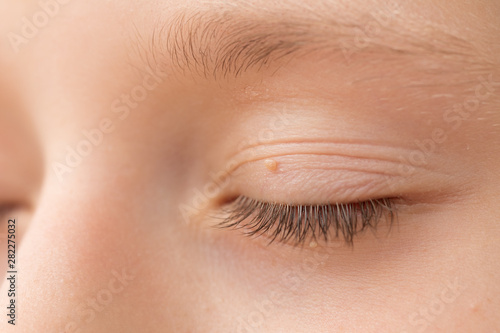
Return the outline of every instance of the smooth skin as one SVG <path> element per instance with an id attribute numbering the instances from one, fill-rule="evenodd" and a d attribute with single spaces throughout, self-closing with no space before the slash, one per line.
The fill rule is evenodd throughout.
<path id="1" fill-rule="evenodd" d="M 194 332 L 500 332 L 500 56 L 500 1 L 417 1 L 171 1 L 24 1 L 0 3 L 0 197 L 2 234 L 6 234 L 8 218 L 16 218 L 18 271 L 16 327 L 8 324 L 5 314 L 0 323 L 0 332 Z M 359 234 L 351 247 L 338 240 L 267 245 L 266 235 L 248 239 L 241 231 L 214 228 L 226 204 L 241 194 L 260 201 L 304 205 L 344 203 L 381 198 L 396 198 L 398 220 L 391 226 L 382 220 L 376 231 Z M 9 286 L 4 278 L 0 292 L 1 307 L 6 309 Z M 3 266 L 7 241 L 3 238 L 1 259 Z"/>

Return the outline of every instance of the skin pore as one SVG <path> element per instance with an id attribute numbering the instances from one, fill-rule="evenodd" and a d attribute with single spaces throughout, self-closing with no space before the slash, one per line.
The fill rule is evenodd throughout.
<path id="1" fill-rule="evenodd" d="M 0 234 L 6 234 L 8 218 L 16 217 L 18 228 L 18 320 L 15 327 L 1 322 L 1 332 L 494 332 L 500 329 L 500 227 L 499 222 L 500 176 L 500 2 L 492 0 L 476 1 L 242 1 L 54 1 L 51 8 L 32 0 L 0 3 L 0 106 Z M 308 238 L 303 244 L 275 241 L 269 245 L 269 235 L 245 237 L 246 228 L 216 228 L 236 199 L 243 197 L 265 203 L 302 207 L 390 200 L 398 218 L 391 224 L 383 217 L 375 228 L 355 235 L 351 246 L 340 238 Z M 5 279 L 0 289 L 0 304 L 8 304 Z M 2 262 L 6 258 L 5 239 L 0 241 Z"/>

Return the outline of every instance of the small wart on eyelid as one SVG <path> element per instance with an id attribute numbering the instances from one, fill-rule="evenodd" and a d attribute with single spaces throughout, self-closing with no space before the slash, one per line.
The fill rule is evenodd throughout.
<path id="1" fill-rule="evenodd" d="M 273 172 L 277 170 L 278 163 L 274 160 L 272 160 L 268 159 L 270 160 L 265 160 L 265 162 L 264 162 L 266 167 L 269 171 L 273 171 Z"/>

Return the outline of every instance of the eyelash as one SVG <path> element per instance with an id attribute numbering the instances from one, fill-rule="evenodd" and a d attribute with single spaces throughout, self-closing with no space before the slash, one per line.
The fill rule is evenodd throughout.
<path id="1" fill-rule="evenodd" d="M 277 241 L 286 243 L 292 242 L 296 245 L 300 245 L 310 238 L 315 241 L 318 237 L 322 237 L 326 243 L 329 239 L 331 231 L 335 231 L 335 238 L 342 236 L 347 244 L 353 245 L 353 236 L 369 228 L 375 229 L 384 216 L 391 226 L 397 216 L 393 199 L 387 198 L 369 200 L 355 203 L 341 203 L 322 205 L 291 205 L 263 202 L 243 196 L 240 196 L 225 208 L 226 217 L 217 225 L 221 228 L 246 229 L 246 236 L 256 236 L 267 235 L 270 239 L 270 243 Z"/>

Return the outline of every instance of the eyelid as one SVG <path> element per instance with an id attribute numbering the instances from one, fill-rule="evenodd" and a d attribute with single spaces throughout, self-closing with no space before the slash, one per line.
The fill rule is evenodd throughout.
<path id="1" fill-rule="evenodd" d="M 312 141 L 304 140 L 299 141 L 279 141 L 270 143 L 255 145 L 251 145 L 242 149 L 235 155 L 229 159 L 236 161 L 232 165 L 230 172 L 234 172 L 239 168 L 245 164 L 269 158 L 290 155 L 326 155 L 349 158 L 364 159 L 390 163 L 401 164 L 402 162 L 400 156 L 405 156 L 411 153 L 412 151 L 402 147 L 372 144 L 334 141 L 320 141 L 316 140 Z"/>
<path id="2" fill-rule="evenodd" d="M 291 204 L 312 204 L 318 202 L 350 202 L 377 197 L 390 197 L 396 195 L 389 184 L 394 183 L 405 183 L 397 172 L 396 166 L 390 163 L 377 161 L 353 159 L 341 156 L 329 156 L 309 154 L 295 155 L 280 156 L 274 159 L 278 164 L 277 170 L 269 170 L 266 166 L 266 160 L 260 160 L 243 165 L 237 171 L 231 175 L 231 183 L 226 196 L 235 196 L 243 194 L 270 202 L 287 202 Z"/>
<path id="3" fill-rule="evenodd" d="M 395 145 L 322 141 L 313 142 L 269 143 L 246 148 L 234 155 L 227 169 L 231 180 L 230 184 L 223 193 L 224 198 L 235 197 L 242 194 L 269 202 L 288 202 L 292 204 L 307 204 L 319 202 L 351 202 L 373 198 L 394 197 L 413 198 L 417 200 L 428 200 L 436 196 L 435 200 L 442 200 L 456 192 L 453 181 L 456 176 L 451 169 L 435 166 L 435 164 L 443 165 L 443 161 L 434 160 L 422 165 L 414 165 L 408 157 L 414 151 Z M 278 165 L 277 170 L 270 170 L 265 166 L 268 159 L 276 161 Z"/>

